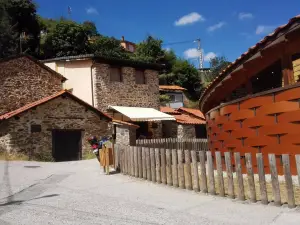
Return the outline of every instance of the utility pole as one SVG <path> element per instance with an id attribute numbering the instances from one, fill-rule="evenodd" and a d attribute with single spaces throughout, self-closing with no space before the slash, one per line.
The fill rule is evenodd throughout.
<path id="1" fill-rule="evenodd" d="M 193 42 L 197 42 L 197 45 L 198 43 L 197 49 L 199 53 L 199 69 L 202 69 L 203 67 L 203 55 L 201 47 L 201 42 L 200 38 L 197 39 Z"/>

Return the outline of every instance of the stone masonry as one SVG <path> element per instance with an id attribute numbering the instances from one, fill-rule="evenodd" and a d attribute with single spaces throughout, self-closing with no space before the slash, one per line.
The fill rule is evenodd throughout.
<path id="1" fill-rule="evenodd" d="M 34 159 L 47 161 L 52 159 L 52 129 L 77 129 L 82 131 L 82 153 L 91 149 L 90 145 L 87 141 L 88 137 L 95 136 L 112 135 L 111 124 L 106 117 L 100 116 L 85 106 L 68 97 L 61 96 L 22 113 L 15 117 L 10 118 L 0 123 L 0 146 L 4 147 L 7 151 L 11 153 L 15 152 L 22 153 L 33 156 Z M 31 133 L 31 124 L 41 125 L 41 132 Z"/>
<path id="2" fill-rule="evenodd" d="M 135 68 L 129 67 L 121 67 L 122 75 L 122 82 L 114 82 L 110 81 L 110 65 L 106 64 L 98 63 L 93 67 L 94 85 L 94 92 L 95 104 L 97 108 L 103 111 L 106 111 L 109 105 L 125 106 L 134 107 L 146 107 L 153 108 L 159 110 L 159 89 L 158 72 L 153 70 L 145 70 L 146 84 L 136 84 L 135 79 Z"/>
<path id="3" fill-rule="evenodd" d="M 116 125 L 116 144 L 119 144 L 129 146 L 133 146 L 135 145 L 136 137 L 136 128 L 128 126 L 122 125 Z"/>
<path id="4" fill-rule="evenodd" d="M 182 124 L 178 124 L 177 131 L 177 137 L 180 138 L 194 138 L 196 137 L 195 132 L 195 125 L 188 125 Z"/>
<path id="5" fill-rule="evenodd" d="M 0 107 L 0 115 L 5 113 L 16 109 L 21 107 L 26 104 L 30 103 L 43 98 L 59 91 L 62 90 L 62 76 L 55 74 L 44 68 L 26 56 L 22 56 L 20 57 L 14 58 L 0 62 Z"/>

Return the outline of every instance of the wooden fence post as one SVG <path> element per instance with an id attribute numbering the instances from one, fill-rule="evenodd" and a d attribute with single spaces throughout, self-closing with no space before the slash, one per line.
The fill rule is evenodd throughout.
<path id="1" fill-rule="evenodd" d="M 206 193 L 208 192 L 207 183 L 206 168 L 205 157 L 205 153 L 204 151 L 200 151 L 199 153 L 200 169 L 200 186 L 201 192 Z"/>
<path id="2" fill-rule="evenodd" d="M 251 153 L 245 153 L 246 164 L 247 174 L 248 182 L 250 197 L 250 201 L 252 202 L 256 202 L 256 195 L 255 184 L 253 171 L 252 164 L 252 160 Z"/>
<path id="3" fill-rule="evenodd" d="M 131 161 L 131 176 L 134 176 L 135 175 L 135 171 L 134 156 L 134 147 L 132 146 L 130 147 Z"/>
<path id="4" fill-rule="evenodd" d="M 223 177 L 222 160 L 221 154 L 218 150 L 216 153 L 215 151 L 216 160 L 216 164 L 218 176 L 218 180 L 219 192 L 220 196 L 224 197 L 225 195 L 224 181 Z"/>
<path id="5" fill-rule="evenodd" d="M 136 146 L 134 146 L 134 176 L 137 177 L 139 176 L 138 169 L 138 150 Z"/>
<path id="6" fill-rule="evenodd" d="M 266 184 L 265 173 L 264 169 L 264 165 L 262 153 L 256 153 L 257 162 L 258 170 L 259 180 L 260 188 L 261 198 L 261 202 L 264 204 L 268 204 L 268 200 Z"/>
<path id="7" fill-rule="evenodd" d="M 137 148 L 138 154 L 138 176 L 139 178 L 143 178 L 143 169 L 142 154 L 142 149 L 139 145 Z"/>
<path id="8" fill-rule="evenodd" d="M 129 147 L 128 146 L 124 146 L 124 151 L 125 155 L 124 159 L 125 157 L 124 167 L 125 165 L 125 174 L 129 175 L 128 174 L 128 160 L 129 162 L 128 157 L 128 149 Z"/>
<path id="9" fill-rule="evenodd" d="M 199 192 L 200 191 L 199 184 L 198 166 L 197 158 L 197 154 L 195 150 L 192 150 L 191 153 L 192 160 L 193 176 L 193 190 L 197 192 Z"/>
<path id="10" fill-rule="evenodd" d="M 234 187 L 233 176 L 232 169 L 231 154 L 230 152 L 226 152 L 224 153 L 225 157 L 225 160 L 227 176 L 228 184 L 228 194 L 230 198 L 235 198 L 234 191 Z"/>
<path id="11" fill-rule="evenodd" d="M 183 154 L 183 150 L 179 149 L 178 152 L 178 173 L 179 187 L 183 189 L 185 188 L 184 170 L 184 166 L 183 162 L 184 158 Z"/>
<path id="12" fill-rule="evenodd" d="M 241 159 L 240 154 L 239 152 L 235 152 L 234 155 L 235 164 L 235 168 L 237 180 L 237 196 L 239 200 L 244 201 L 245 199 L 244 186 L 242 170 Z"/>
<path id="13" fill-rule="evenodd" d="M 147 179 L 147 172 L 146 157 L 146 148 L 144 147 L 142 147 L 142 163 L 143 171 L 142 175 L 143 173 L 143 178 L 146 179 Z"/>
<path id="14" fill-rule="evenodd" d="M 298 184 L 300 187 L 300 155 L 295 155 L 296 163 L 298 178 Z"/>
<path id="15" fill-rule="evenodd" d="M 162 148 L 160 149 L 161 161 L 161 181 L 163 184 L 167 184 L 167 180 L 166 167 L 166 149 Z"/>
<path id="16" fill-rule="evenodd" d="M 161 171 L 160 156 L 160 150 L 159 148 L 155 148 L 155 153 L 156 169 L 156 181 L 157 183 L 161 183 Z"/>
<path id="17" fill-rule="evenodd" d="M 171 186 L 173 185 L 172 176 L 172 162 L 171 151 L 170 149 L 166 149 L 166 175 L 167 183 L 170 187 Z"/>
<path id="18" fill-rule="evenodd" d="M 184 171 L 185 181 L 185 185 L 186 189 L 191 190 L 192 190 L 192 184 L 191 167 L 191 159 L 190 150 L 184 150 L 185 156 Z"/>
<path id="19" fill-rule="evenodd" d="M 152 179 L 151 175 L 152 175 L 151 171 L 151 167 L 150 152 L 150 148 L 148 147 L 145 148 L 146 152 L 145 151 L 146 155 L 146 165 L 147 173 L 146 171 L 147 176 L 147 180 L 150 181 L 152 180 L 151 177 Z"/>
<path id="20" fill-rule="evenodd" d="M 293 186 L 293 182 L 290 169 L 290 164 L 289 155 L 287 154 L 283 154 L 282 157 L 283 167 L 285 179 L 285 184 L 287 193 L 287 197 L 288 207 L 290 208 L 294 208 L 295 206 L 295 202 Z"/>
<path id="21" fill-rule="evenodd" d="M 211 195 L 215 195 L 216 194 L 215 189 L 214 171 L 213 164 L 212 155 L 210 151 L 208 151 L 206 152 L 207 156 L 207 160 L 208 172 L 209 191 L 209 192 Z"/>
<path id="22" fill-rule="evenodd" d="M 150 148 L 150 155 L 151 171 L 151 180 L 154 182 L 156 182 L 156 174 L 155 163 L 156 165 L 155 156 L 155 150 L 154 148 Z"/>
<path id="23" fill-rule="evenodd" d="M 173 185 L 174 187 L 178 187 L 179 186 L 178 177 L 178 164 L 177 149 L 172 149 L 172 171 Z"/>
<path id="24" fill-rule="evenodd" d="M 274 204 L 278 206 L 282 205 L 281 204 L 281 198 L 279 185 L 277 169 L 276 164 L 276 159 L 274 154 L 270 154 L 268 155 L 269 161 L 269 163 L 271 175 L 272 185 L 272 189 L 274 200 Z"/>

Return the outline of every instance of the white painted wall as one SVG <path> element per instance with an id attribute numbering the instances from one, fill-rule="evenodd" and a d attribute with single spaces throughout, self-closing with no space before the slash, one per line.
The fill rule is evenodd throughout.
<path id="1" fill-rule="evenodd" d="M 78 60 L 74 61 L 61 61 L 46 63 L 44 63 L 52 69 L 53 69 L 67 78 L 67 80 L 64 84 L 64 89 L 73 89 L 73 94 L 88 103 L 92 105 L 92 97 L 91 76 L 91 72 L 92 60 Z"/>

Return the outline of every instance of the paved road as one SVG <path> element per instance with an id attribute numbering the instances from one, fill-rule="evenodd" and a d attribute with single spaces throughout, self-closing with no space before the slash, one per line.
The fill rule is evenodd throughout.
<path id="1" fill-rule="evenodd" d="M 75 225 L 80 224 L 116 224 L 120 225 L 127 224 L 234 224 L 295 224 L 299 224 L 300 218 L 300 209 L 291 210 L 286 207 L 264 206 L 260 204 L 243 203 L 220 197 L 214 197 L 189 191 L 172 188 L 132 178 L 118 174 L 108 176 L 103 174 L 99 168 L 96 160 L 61 163 L 19 162 L 10 162 L 0 161 L 0 225 L 15 224 L 56 224 L 60 225 L 65 224 Z"/>

